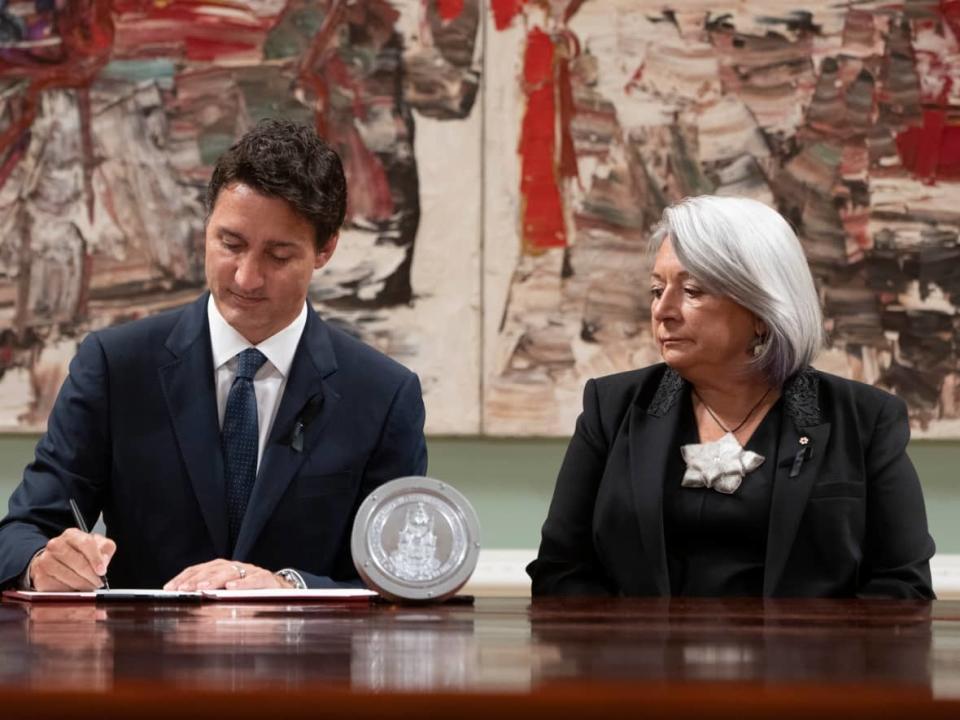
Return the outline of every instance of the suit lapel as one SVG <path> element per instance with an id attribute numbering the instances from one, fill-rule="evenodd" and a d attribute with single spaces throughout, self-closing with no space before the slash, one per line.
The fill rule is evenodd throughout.
<path id="1" fill-rule="evenodd" d="M 324 427 L 334 415 L 340 396 L 325 378 L 335 372 L 337 367 L 329 330 L 312 309 L 308 307 L 308 317 L 261 461 L 258 475 L 251 494 L 247 512 L 240 529 L 233 557 L 241 561 L 248 555 L 261 531 L 302 464 L 316 445 Z"/>
<path id="2" fill-rule="evenodd" d="M 635 507 L 644 552 L 650 567 L 652 576 L 660 596 L 670 596 L 670 590 L 664 533 L 663 508 L 663 483 L 667 473 L 670 452 L 677 452 L 675 440 L 679 432 L 684 384 L 680 376 L 668 367 L 648 408 L 635 408 L 630 418 L 629 435 L 631 479 Z"/>
<path id="3" fill-rule="evenodd" d="M 818 382 L 815 371 L 805 370 L 789 382 L 784 390 L 786 417 L 780 434 L 778 464 L 776 468 L 770 512 L 765 564 L 763 594 L 768 597 L 774 594 L 785 569 L 813 484 L 820 472 L 825 456 L 831 429 L 830 423 L 824 422 L 819 411 Z M 798 462 L 798 453 L 803 454 Z"/>
<path id="4" fill-rule="evenodd" d="M 202 297 L 185 309 L 166 342 L 166 346 L 176 357 L 172 362 L 158 369 L 179 448 L 217 556 L 225 557 L 228 541 L 225 489 L 212 356 L 206 311 L 209 294 L 205 293 Z"/>

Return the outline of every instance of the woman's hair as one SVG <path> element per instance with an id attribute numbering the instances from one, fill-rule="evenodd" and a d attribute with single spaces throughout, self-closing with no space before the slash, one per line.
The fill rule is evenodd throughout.
<path id="1" fill-rule="evenodd" d="M 774 383 L 780 385 L 791 375 L 811 363 L 821 348 L 824 340 L 823 321 L 819 299 L 802 247 L 791 227 L 779 213 L 759 201 L 738 197 L 700 196 L 686 199 L 665 209 L 660 222 L 653 231 L 650 250 L 652 258 L 667 237 L 671 240 L 675 254 L 688 273 L 710 292 L 728 297 L 763 320 L 769 331 L 754 362 Z"/>

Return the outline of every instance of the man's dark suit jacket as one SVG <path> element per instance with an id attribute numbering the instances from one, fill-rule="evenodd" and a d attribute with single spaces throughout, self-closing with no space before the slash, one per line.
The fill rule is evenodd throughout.
<path id="1" fill-rule="evenodd" d="M 185 308 L 90 334 L 81 344 L 23 480 L 10 499 L 8 516 L 0 524 L 0 585 L 17 581 L 36 551 L 74 522 L 67 501 L 74 496 L 90 525 L 101 509 L 108 534 L 118 545 L 107 576 L 114 587 L 159 587 L 188 566 L 224 556 L 270 569 L 296 568 L 311 588 L 360 583 L 350 556 L 350 529 L 358 505 L 373 488 L 396 477 L 425 473 L 424 407 L 416 374 L 324 322 L 311 309 L 289 374 L 235 548 L 229 551 L 224 474 L 207 312 L 207 293 Z"/>
<path id="2" fill-rule="evenodd" d="M 918 477 L 905 451 L 910 434 L 904 402 L 875 388 L 807 368 L 790 379 L 783 388 L 784 413 L 770 510 L 763 583 L 763 596 L 824 597 L 861 596 L 933 598 L 928 560 L 936 549 L 929 534 Z M 681 452 L 675 438 L 689 393 L 678 373 L 661 364 L 587 382 L 583 409 L 562 466 L 542 536 L 538 558 L 528 567 L 534 595 L 616 594 L 644 596 L 670 596 L 663 516 L 664 473 L 671 453 Z M 794 460 L 803 447 L 808 448 L 795 475 Z"/>

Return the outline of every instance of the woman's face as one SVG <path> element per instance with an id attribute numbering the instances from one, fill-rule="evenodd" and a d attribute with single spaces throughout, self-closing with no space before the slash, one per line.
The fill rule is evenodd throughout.
<path id="1" fill-rule="evenodd" d="M 678 259 L 668 237 L 657 252 L 651 279 L 651 315 L 653 331 L 664 361 L 693 383 L 702 380 L 710 383 L 721 382 L 726 378 L 742 376 L 747 369 L 757 336 L 765 333 L 765 325 L 753 313 L 726 297 L 709 293 L 687 272 Z"/>

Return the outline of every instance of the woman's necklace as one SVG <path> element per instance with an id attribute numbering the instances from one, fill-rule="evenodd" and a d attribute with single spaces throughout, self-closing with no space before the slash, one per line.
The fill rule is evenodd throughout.
<path id="1" fill-rule="evenodd" d="M 725 431 L 725 435 L 720 439 L 706 443 L 683 445 L 680 450 L 687 465 L 687 469 L 681 481 L 681 486 L 694 488 L 703 487 L 710 488 L 725 494 L 733 493 L 738 489 L 745 475 L 759 467 L 764 461 L 764 457 L 756 453 L 744 449 L 737 439 L 735 433 L 741 429 L 758 409 L 771 391 L 771 386 L 749 411 L 742 421 L 733 428 L 727 428 L 694 388 L 693 393 L 719 427 Z"/>
<path id="2" fill-rule="evenodd" d="M 698 393 L 695 388 L 692 388 L 693 393 L 719 427 L 727 433 L 735 435 L 747 422 L 763 402 L 772 390 L 772 385 L 766 391 L 748 412 L 741 422 L 733 428 L 727 428 L 720 419 Z"/>

